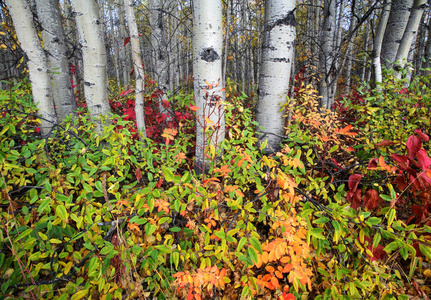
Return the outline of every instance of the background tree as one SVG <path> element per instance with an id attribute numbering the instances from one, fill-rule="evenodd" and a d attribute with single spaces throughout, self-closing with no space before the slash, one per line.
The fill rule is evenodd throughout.
<path id="1" fill-rule="evenodd" d="M 130 34 L 134 72 L 135 76 L 135 108 L 137 127 L 139 131 L 142 131 L 144 137 L 147 137 L 146 132 L 144 113 L 144 95 L 143 95 L 145 86 L 144 85 L 144 70 L 141 57 L 141 53 L 139 41 L 139 35 L 134 12 L 133 8 L 133 4 L 132 0 L 125 0 L 125 10 Z"/>
<path id="2" fill-rule="evenodd" d="M 104 41 L 104 35 L 101 26 L 102 22 L 99 18 L 99 9 L 96 1 L 76 0 L 72 0 L 72 4 L 76 14 L 76 24 L 79 36 L 81 48 L 83 56 L 84 78 L 84 87 L 85 99 L 92 118 L 99 118 L 111 111 L 108 102 L 108 85 L 106 69 L 106 51 Z M 102 131 L 99 120 L 97 130 Z"/>
<path id="3" fill-rule="evenodd" d="M 223 47 L 222 25 L 221 0 L 193 1 L 193 72 L 195 103 L 199 109 L 196 113 L 197 120 L 196 129 L 196 140 L 195 171 L 200 174 L 208 169 L 210 161 L 208 155 L 210 147 L 218 148 L 218 144 L 224 140 L 225 135 L 224 100 L 225 96 L 224 87 L 224 82 L 222 82 L 222 66 L 221 55 Z M 212 133 L 208 134 L 208 129 L 212 129 Z"/>
<path id="4" fill-rule="evenodd" d="M 41 122 L 41 131 L 42 135 L 47 135 L 57 120 L 52 97 L 50 77 L 47 59 L 33 24 L 33 17 L 28 4 L 25 0 L 8 0 L 7 2 L 14 24 L 15 30 L 21 46 L 25 54 L 28 59 L 27 63 L 29 71 L 30 82 L 32 83 L 32 88 L 33 100 L 36 104 L 42 117 Z"/>
<path id="5" fill-rule="evenodd" d="M 272 0 L 265 2 L 265 16 L 262 49 L 262 66 L 260 71 L 259 90 L 259 96 L 256 111 L 256 117 L 257 121 L 264 129 L 259 131 L 259 140 L 262 144 L 267 139 L 267 152 L 278 150 L 284 134 L 284 120 L 283 116 L 285 113 L 281 107 L 282 104 L 286 103 L 286 98 L 289 88 L 289 84 L 292 68 L 294 61 L 294 44 L 296 32 L 296 23 L 294 12 L 296 1 L 284 1 Z"/>
<path id="6" fill-rule="evenodd" d="M 38 20 L 42 28 L 42 35 L 44 43 L 44 48 L 47 55 L 52 83 L 52 93 L 55 105 L 55 110 L 59 121 L 63 120 L 69 115 L 74 113 L 77 107 L 71 84 L 71 79 L 69 73 L 69 65 L 67 57 L 66 39 L 62 24 L 62 17 L 60 11 L 60 5 L 58 0 L 36 0 Z"/>

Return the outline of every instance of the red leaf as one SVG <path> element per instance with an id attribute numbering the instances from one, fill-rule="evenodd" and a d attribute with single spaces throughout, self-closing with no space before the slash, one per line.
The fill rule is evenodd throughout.
<path id="1" fill-rule="evenodd" d="M 369 247 L 368 245 L 368 249 L 372 252 L 373 256 L 374 257 L 369 257 L 371 256 L 367 255 L 371 262 L 373 261 L 377 261 L 382 260 L 386 257 L 387 254 L 385 250 L 384 252 L 384 248 L 382 245 L 378 245 L 375 249 L 371 244 Z"/>
<path id="2" fill-rule="evenodd" d="M 130 72 L 130 76 L 132 76 L 134 72 L 134 68 L 132 68 Z"/>
<path id="3" fill-rule="evenodd" d="M 413 159 L 416 155 L 416 154 L 421 148 L 421 143 L 422 143 L 421 139 L 416 136 L 412 135 L 408 138 L 406 145 L 407 147 L 407 151 L 409 155 L 409 158 L 413 160 Z"/>
<path id="4" fill-rule="evenodd" d="M 378 164 L 378 160 L 377 158 L 373 158 L 369 161 L 368 165 L 368 169 L 370 170 L 377 169 Z"/>
<path id="5" fill-rule="evenodd" d="M 363 200 L 364 205 L 366 209 L 370 210 L 374 209 L 378 207 L 382 199 L 379 196 L 377 191 L 373 189 L 369 189 L 365 194 Z"/>
<path id="6" fill-rule="evenodd" d="M 163 182 L 163 180 L 161 177 L 156 185 L 156 188 L 160 188 Z"/>
<path id="7" fill-rule="evenodd" d="M 354 174 L 350 176 L 348 182 L 349 190 L 353 192 L 355 192 L 359 183 L 361 179 L 362 175 L 358 174 Z"/>
<path id="8" fill-rule="evenodd" d="M 416 218 L 415 223 L 418 224 L 424 219 L 428 216 L 428 213 L 425 207 L 423 206 L 416 205 L 412 205 L 412 209 L 411 207 L 412 213 L 415 217 L 416 215 Z"/>
<path id="9" fill-rule="evenodd" d="M 395 154 L 391 154 L 391 158 L 398 164 L 401 170 L 408 170 L 410 167 L 410 162 L 406 156 L 402 155 Z"/>
<path id="10" fill-rule="evenodd" d="M 408 186 L 404 176 L 401 174 L 399 174 L 395 180 L 394 182 L 396 185 L 399 191 L 404 191 L 404 189 Z"/>
<path id="11" fill-rule="evenodd" d="M 130 39 L 130 37 L 126 37 L 124 43 L 123 47 L 124 46 L 125 46 L 129 43 Z"/>
<path id="12" fill-rule="evenodd" d="M 421 131 L 420 129 L 416 129 L 415 132 L 416 133 L 426 142 L 430 141 L 429 140 L 429 136 Z"/>
<path id="13" fill-rule="evenodd" d="M 423 170 L 427 170 L 431 165 L 431 160 L 427 155 L 426 151 L 424 149 L 420 149 L 417 153 L 417 157 L 419 165 Z"/>
<path id="14" fill-rule="evenodd" d="M 140 169 L 136 169 L 135 171 L 135 175 L 137 179 L 137 181 L 140 181 L 142 177 L 142 174 Z"/>
<path id="15" fill-rule="evenodd" d="M 395 142 L 388 140 L 384 140 L 376 144 L 377 147 L 379 147 L 391 145 L 396 144 Z"/>
<path id="16" fill-rule="evenodd" d="M 355 209 L 359 208 L 361 205 L 361 190 L 356 190 L 355 192 L 349 191 L 347 194 L 346 198 L 349 203 L 350 203 L 352 208 Z"/>

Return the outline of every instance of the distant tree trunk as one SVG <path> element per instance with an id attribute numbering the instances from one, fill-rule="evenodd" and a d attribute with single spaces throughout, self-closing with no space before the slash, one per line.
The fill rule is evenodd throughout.
<path id="1" fill-rule="evenodd" d="M 396 75 L 399 79 L 401 77 L 401 73 L 398 72 L 404 67 L 407 62 L 408 57 L 410 48 L 412 44 L 416 37 L 418 28 L 426 5 L 427 0 L 415 0 L 408 22 L 406 26 L 400 43 L 398 48 L 394 62 L 395 64 Z"/>
<path id="2" fill-rule="evenodd" d="M 111 35 L 110 36 L 110 41 L 111 45 L 114 49 L 115 55 L 114 59 L 115 65 L 115 70 L 117 86 L 119 87 L 121 86 L 120 75 L 120 65 L 119 60 L 120 62 L 120 57 L 119 52 L 120 52 L 119 48 L 120 46 L 117 42 L 118 38 L 115 33 L 114 19 L 113 18 L 112 7 L 110 4 L 108 7 L 109 12 L 110 24 Z"/>
<path id="3" fill-rule="evenodd" d="M 258 102 L 257 105 L 257 121 L 265 130 L 258 130 L 259 143 L 263 143 L 266 139 L 268 142 L 265 151 L 270 152 L 278 150 L 284 134 L 284 120 L 283 115 L 286 113 L 281 109 L 281 105 L 286 102 L 286 97 L 289 90 L 289 82 L 291 74 L 291 66 L 294 62 L 294 45 L 296 34 L 296 23 L 294 12 L 296 0 L 267 0 L 265 3 L 265 12 L 262 51 L 262 66 L 260 74 Z"/>
<path id="4" fill-rule="evenodd" d="M 147 137 L 146 132 L 144 113 L 144 71 L 141 58 L 141 51 L 139 41 L 139 35 L 134 12 L 133 8 L 133 4 L 132 0 L 125 0 L 125 6 L 126 16 L 130 34 L 130 41 L 131 43 L 134 72 L 136 81 L 135 96 L 136 94 L 135 108 L 137 127 L 139 131 L 143 131 L 143 134 L 145 138 Z"/>
<path id="5" fill-rule="evenodd" d="M 374 70 L 376 84 L 383 82 L 382 76 L 381 55 L 382 45 L 390 12 L 391 8 L 391 0 L 385 0 L 384 3 L 380 19 L 374 39 L 374 42 L 372 54 L 372 62 Z"/>
<path id="6" fill-rule="evenodd" d="M 425 64 L 426 64 L 425 67 L 427 68 L 431 68 L 431 18 L 430 16 L 428 23 L 428 35 L 426 43 L 424 52 Z"/>
<path id="7" fill-rule="evenodd" d="M 158 104 L 160 113 L 163 113 L 167 115 L 167 120 L 170 121 L 170 112 L 165 104 L 167 100 L 167 93 L 169 86 L 169 79 L 168 56 L 166 37 L 165 27 L 163 15 L 164 11 L 162 3 L 162 0 L 150 0 L 150 18 L 152 47 L 154 47 L 154 60 L 155 66 L 154 73 L 159 91 Z"/>
<path id="8" fill-rule="evenodd" d="M 381 56 L 381 60 L 386 67 L 390 68 L 395 60 L 398 49 L 407 23 L 409 19 L 410 14 L 410 10 L 413 5 L 413 0 L 393 0 L 389 17 L 383 39 L 382 45 Z"/>
<path id="9" fill-rule="evenodd" d="M 7 0 L 6 2 L 13 21 L 16 33 L 22 49 L 25 53 L 28 59 L 27 64 L 28 64 L 30 81 L 32 85 L 32 90 L 33 100 L 37 106 L 42 117 L 41 122 L 41 132 L 44 137 L 49 133 L 52 127 L 57 122 L 51 91 L 51 84 L 47 59 L 33 24 L 33 16 L 26 0 Z"/>
<path id="10" fill-rule="evenodd" d="M 66 40 L 62 24 L 60 9 L 58 0 L 36 0 L 38 18 L 43 30 L 42 35 L 44 43 L 44 47 L 47 52 L 51 78 L 52 82 L 52 89 L 56 112 L 58 120 L 61 121 L 71 114 L 73 114 L 77 107 L 72 88 L 68 62 L 66 55 L 67 50 L 65 42 Z"/>
<path id="11" fill-rule="evenodd" d="M 193 1 L 193 11 L 194 15 L 193 30 L 193 67 L 195 99 L 196 105 L 199 109 L 196 113 L 197 120 L 196 129 L 196 142 L 195 171 L 198 173 L 206 172 L 209 168 L 208 147 L 213 146 L 216 150 L 219 143 L 224 140 L 225 132 L 225 128 L 224 107 L 222 103 L 225 97 L 224 88 L 224 82 L 222 82 L 222 62 L 221 58 L 223 42 L 222 25 L 222 7 L 221 0 L 203 0 L 199 1 Z M 214 130 L 209 135 L 208 130 Z"/>
<path id="12" fill-rule="evenodd" d="M 126 87 L 130 85 L 131 60 L 130 49 L 130 45 L 129 43 L 125 44 L 126 43 L 126 39 L 128 36 L 127 32 L 126 34 L 124 15 L 124 0 L 119 0 L 119 17 L 120 39 L 120 53 L 122 58 L 121 63 L 122 61 L 123 79 L 123 83 Z"/>
<path id="13" fill-rule="evenodd" d="M 325 109 L 329 109 L 331 105 L 330 88 L 333 79 L 331 75 L 333 62 L 334 62 L 334 45 L 334 33 L 336 22 L 336 0 L 325 0 L 324 11 L 324 19 L 322 33 L 320 56 L 320 67 L 322 76 L 321 77 L 319 85 L 319 93 L 321 96 L 320 106 Z"/>
<path id="14" fill-rule="evenodd" d="M 90 0 L 72 0 L 72 4 L 76 13 L 76 24 L 82 49 L 84 70 L 84 89 L 85 99 L 92 118 L 99 118 L 111 111 L 108 102 L 108 83 L 106 69 L 106 50 L 104 40 L 104 34 L 101 27 L 102 22 L 99 18 L 99 9 L 96 1 Z M 96 131 L 101 132 L 102 130 L 101 122 L 98 119 L 97 123 Z"/>

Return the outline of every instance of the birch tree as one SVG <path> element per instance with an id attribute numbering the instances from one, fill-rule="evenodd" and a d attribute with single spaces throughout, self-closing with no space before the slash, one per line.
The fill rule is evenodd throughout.
<path id="1" fill-rule="evenodd" d="M 291 74 L 291 67 L 294 62 L 294 44 L 296 33 L 296 23 L 294 13 L 296 0 L 269 0 L 265 2 L 265 8 L 261 66 L 259 85 L 259 91 L 257 107 L 257 121 L 264 129 L 259 129 L 258 134 L 259 142 L 262 143 L 267 140 L 266 152 L 276 151 L 280 146 L 284 133 L 284 112 L 280 105 L 286 102 L 286 98 L 289 88 L 289 82 Z"/>
<path id="2" fill-rule="evenodd" d="M 427 0 L 415 0 L 410 16 L 398 48 L 394 62 L 395 62 L 395 69 L 397 72 L 396 75 L 399 79 L 401 77 L 401 73 L 399 71 L 404 67 L 407 62 L 408 54 L 409 56 L 409 51 L 413 41 L 416 37 L 418 28 L 426 5 Z"/>
<path id="3" fill-rule="evenodd" d="M 64 120 L 68 115 L 73 114 L 77 107 L 72 88 L 67 57 L 66 54 L 67 50 L 66 45 L 66 40 L 62 24 L 62 19 L 59 7 L 59 0 L 36 0 L 38 19 L 42 27 L 42 34 L 44 45 L 47 55 L 52 83 L 52 92 L 55 105 L 55 110 L 59 121 Z"/>
<path id="4" fill-rule="evenodd" d="M 141 58 L 141 51 L 139 41 L 139 35 L 134 12 L 132 0 L 126 0 L 124 2 L 127 21 L 129 29 L 133 63 L 136 84 L 135 91 L 135 109 L 137 126 L 138 130 L 142 131 L 145 138 L 147 137 L 145 130 L 144 105 L 144 71 Z"/>
<path id="5" fill-rule="evenodd" d="M 412 8 L 413 0 L 393 0 L 383 40 L 382 45 L 381 55 L 381 59 L 384 65 L 389 68 L 395 60 L 399 45 L 400 41 L 401 40 L 407 23 L 409 19 L 410 11 L 408 11 Z"/>
<path id="6" fill-rule="evenodd" d="M 153 72 L 156 80 L 159 91 L 158 104 L 160 113 L 164 113 L 168 115 L 168 119 L 170 119 L 170 113 L 164 104 L 167 99 L 167 93 L 169 85 L 168 53 L 167 49 L 168 47 L 166 37 L 166 30 L 163 17 L 164 12 L 162 0 L 150 0 L 149 2 L 151 34 L 151 42 L 153 49 L 153 54 L 154 68 Z"/>
<path id="7" fill-rule="evenodd" d="M 382 78 L 381 55 L 382 44 L 387 24 L 389 17 L 391 6 L 391 0 L 385 0 L 384 3 L 380 19 L 374 39 L 374 44 L 372 52 L 372 62 L 374 70 L 375 76 L 375 83 L 381 83 L 383 79 Z"/>
<path id="8" fill-rule="evenodd" d="M 321 38 L 320 63 L 321 74 L 322 74 L 319 85 L 319 94 L 322 96 L 320 104 L 321 108 L 329 109 L 331 105 L 330 96 L 330 87 L 332 78 L 331 74 L 333 61 L 334 61 L 334 36 L 336 21 L 336 0 L 325 0 L 324 7 L 324 19 Z"/>
<path id="9" fill-rule="evenodd" d="M 84 93 L 88 109 L 92 118 L 100 118 L 101 115 L 105 115 L 110 111 L 110 107 L 108 103 L 108 83 L 106 71 L 106 50 L 104 42 L 104 34 L 101 27 L 102 22 L 99 18 L 99 9 L 96 1 L 92 0 L 72 0 L 72 4 L 76 14 L 76 23 L 83 56 L 84 80 Z M 101 132 L 102 128 L 101 124 L 98 120 L 96 131 Z"/>
<path id="10" fill-rule="evenodd" d="M 29 5 L 26 0 L 7 0 L 6 2 L 13 21 L 16 33 L 22 49 L 25 53 L 28 59 L 27 63 L 29 71 L 29 76 L 32 87 L 33 100 L 38 108 L 41 115 L 41 132 L 44 137 L 49 133 L 53 125 L 57 121 L 52 98 L 51 85 L 47 59 L 33 24 L 33 17 Z"/>
<path id="11" fill-rule="evenodd" d="M 222 7 L 221 0 L 203 0 L 199 1 L 193 1 L 193 12 L 194 16 L 193 29 L 193 65 L 194 89 L 196 106 L 200 108 L 196 112 L 197 123 L 196 128 L 196 141 L 195 172 L 200 173 L 207 171 L 209 167 L 209 159 L 206 155 L 210 147 L 217 149 L 219 143 L 223 141 L 225 136 L 225 128 L 224 107 L 223 102 L 225 97 L 224 90 L 224 82 L 221 81 L 222 77 L 222 62 L 221 58 L 223 42 L 222 27 Z M 207 131 L 211 129 L 211 134 Z"/>

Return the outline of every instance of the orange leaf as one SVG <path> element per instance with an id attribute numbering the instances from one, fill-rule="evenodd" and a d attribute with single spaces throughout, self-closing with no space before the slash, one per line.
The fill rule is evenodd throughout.
<path id="1" fill-rule="evenodd" d="M 266 271 L 267 271 L 271 273 L 273 273 L 275 270 L 276 269 L 272 266 L 267 266 L 265 267 Z"/>
<path id="2" fill-rule="evenodd" d="M 344 128 L 339 130 L 339 134 L 340 132 L 341 134 L 349 132 L 352 127 L 352 125 L 348 125 Z"/>
<path id="3" fill-rule="evenodd" d="M 195 111 L 199 110 L 199 107 L 192 105 L 190 105 L 190 110 Z"/>
<path id="4" fill-rule="evenodd" d="M 280 279 L 284 278 L 283 277 L 282 273 L 279 271 L 275 271 L 275 275 Z"/>
<path id="5" fill-rule="evenodd" d="M 279 282 L 277 278 L 273 276 L 272 278 L 271 276 L 271 281 L 272 285 L 276 288 L 279 286 Z"/>

